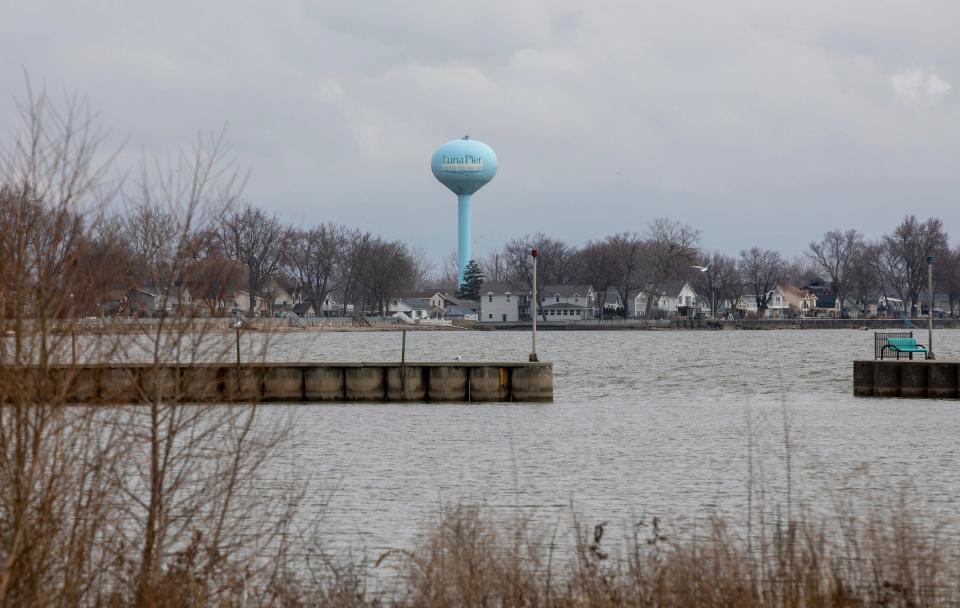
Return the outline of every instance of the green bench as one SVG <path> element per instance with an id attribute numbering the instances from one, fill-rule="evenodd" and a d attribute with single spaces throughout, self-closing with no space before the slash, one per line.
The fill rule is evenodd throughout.
<path id="1" fill-rule="evenodd" d="M 897 359 L 899 359 L 901 353 L 908 353 L 911 361 L 913 357 L 913 353 L 924 353 L 926 356 L 927 350 L 922 344 L 918 344 L 914 338 L 886 338 L 886 345 L 882 347 L 880 354 L 881 361 L 885 352 L 888 348 L 897 353 Z"/>

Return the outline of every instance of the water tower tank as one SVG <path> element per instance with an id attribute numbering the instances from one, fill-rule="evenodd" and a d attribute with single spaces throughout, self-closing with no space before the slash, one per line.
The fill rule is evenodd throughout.
<path id="1" fill-rule="evenodd" d="M 470 201 L 473 194 L 493 178 L 497 170 L 497 158 L 492 148 L 483 142 L 466 137 L 450 141 L 436 149 L 431 161 L 431 167 L 435 178 L 458 196 L 458 285 L 462 284 L 464 270 L 471 257 L 470 220 Z"/>

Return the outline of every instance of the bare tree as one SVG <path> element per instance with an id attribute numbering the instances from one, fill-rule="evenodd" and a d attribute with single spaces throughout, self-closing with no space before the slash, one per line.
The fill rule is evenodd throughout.
<path id="1" fill-rule="evenodd" d="M 498 250 L 489 253 L 485 259 L 480 262 L 486 279 L 492 281 L 503 281 L 507 280 L 507 276 L 503 252 Z"/>
<path id="2" fill-rule="evenodd" d="M 717 317 L 721 306 L 727 301 L 732 307 L 736 302 L 740 294 L 740 286 L 742 282 L 736 268 L 736 260 L 716 250 L 710 257 L 701 258 L 699 265 L 706 270 L 694 272 L 692 282 L 698 293 L 705 294 L 710 307 L 710 313 L 713 318 Z"/>
<path id="3" fill-rule="evenodd" d="M 95 164 L 101 137 L 85 104 L 69 97 L 59 108 L 43 93 L 35 94 L 27 82 L 28 98 L 19 104 L 20 116 L 11 141 L 0 150 L 0 301 L 4 339 L 0 352 L 0 482 L 4 490 L 0 495 L 0 606 L 48 606 L 53 598 L 76 605 L 93 603 L 87 591 L 111 580 L 105 544 L 94 545 L 93 538 L 107 544 L 116 537 L 107 523 L 114 512 L 110 502 L 112 488 L 105 474 L 122 453 L 110 442 L 116 416 L 89 408 L 65 408 L 63 385 L 72 381 L 72 371 L 50 372 L 63 362 L 64 332 L 55 330 L 60 319 L 74 316 L 80 308 L 69 293 L 80 293 L 91 268 L 79 263 L 94 236 L 82 219 L 106 201 L 102 179 L 108 167 Z"/>
<path id="4" fill-rule="evenodd" d="M 220 220 L 218 233 L 223 248 L 227 255 L 244 266 L 247 274 L 247 284 L 250 294 L 249 313 L 252 317 L 255 313 L 255 297 L 261 295 L 268 281 L 276 275 L 289 245 L 290 232 L 275 216 L 269 215 L 261 209 L 248 204 L 239 210 L 227 211 Z"/>
<path id="5" fill-rule="evenodd" d="M 145 176 L 140 179 L 138 192 L 131 194 L 128 203 L 130 208 L 123 218 L 122 225 L 125 239 L 132 250 L 135 270 L 140 277 L 156 287 L 165 287 L 158 284 L 162 277 L 166 277 L 177 253 L 176 249 L 178 237 L 182 227 L 178 225 L 178 218 L 169 211 L 161 207 L 159 202 L 152 200 L 151 183 Z M 137 202 L 133 203 L 134 197 Z"/>
<path id="6" fill-rule="evenodd" d="M 847 293 L 854 296 L 861 313 L 866 314 L 868 303 L 883 292 L 879 264 L 882 247 L 882 243 L 872 242 L 864 242 L 852 256 L 847 271 Z"/>
<path id="7" fill-rule="evenodd" d="M 685 272 L 697 254 L 696 246 L 701 232 L 685 224 L 659 217 L 651 222 L 644 233 L 643 268 L 646 280 L 644 288 L 648 294 L 659 294 L 665 282 L 672 277 Z M 646 314 L 649 319 L 656 303 L 657 297 L 647 297 Z"/>
<path id="8" fill-rule="evenodd" d="M 616 288 L 623 304 L 625 315 L 636 314 L 634 299 L 637 293 L 645 286 L 642 270 L 646 255 L 646 244 L 637 233 L 625 232 L 606 237 L 603 242 L 608 250 L 613 266 L 612 286 Z"/>
<path id="9" fill-rule="evenodd" d="M 889 234 L 883 237 L 885 261 L 882 267 L 889 282 L 894 285 L 904 302 L 905 313 L 908 306 L 911 315 L 916 317 L 918 298 L 926 283 L 927 271 L 927 256 L 941 256 L 948 250 L 948 237 L 939 218 L 931 218 L 922 222 L 915 216 L 909 215 Z"/>
<path id="10" fill-rule="evenodd" d="M 808 255 L 818 268 L 830 282 L 832 291 L 836 296 L 840 310 L 844 311 L 844 305 L 850 282 L 851 268 L 853 261 L 861 251 L 864 245 L 863 235 L 854 229 L 842 230 L 833 230 L 826 232 L 821 240 L 809 243 Z"/>
<path id="11" fill-rule="evenodd" d="M 537 286 L 539 291 L 544 285 L 555 284 L 568 284 L 575 275 L 575 267 L 573 261 L 575 250 L 563 241 L 538 233 L 513 239 L 506 243 L 501 253 L 506 271 L 506 279 L 517 285 L 532 289 L 533 285 L 531 249 L 536 249 L 538 253 L 537 261 L 538 265 Z M 546 321 L 546 311 L 541 308 L 538 303 L 537 308 Z"/>
<path id="12" fill-rule="evenodd" d="M 364 288 L 365 300 L 378 309 L 381 316 L 385 314 L 388 300 L 398 296 L 399 292 L 409 290 L 412 285 L 413 261 L 405 244 L 399 241 L 388 241 L 376 236 L 369 243 L 367 254 L 362 261 L 361 284 Z"/>
<path id="13" fill-rule="evenodd" d="M 316 226 L 308 230 L 299 230 L 292 233 L 291 240 L 285 259 L 291 276 L 307 301 L 311 303 L 317 316 L 322 314 L 324 303 L 331 291 L 339 287 L 340 281 L 341 260 L 348 242 L 348 230 L 344 227 L 328 223 Z"/>
<path id="14" fill-rule="evenodd" d="M 408 247 L 412 265 L 411 271 L 413 287 L 416 292 L 426 291 L 436 286 L 439 281 L 437 274 L 437 267 L 434 261 L 430 259 L 429 255 L 425 249 L 419 246 Z"/>
<path id="15" fill-rule="evenodd" d="M 349 303 L 355 303 L 354 316 L 360 315 L 363 311 L 362 302 L 356 301 L 356 298 L 362 295 L 362 281 L 365 262 L 370 254 L 371 244 L 373 237 L 369 233 L 353 230 L 345 234 L 345 246 L 337 260 L 337 274 L 340 279 L 340 289 L 343 297 L 342 308 L 342 314 L 346 315 Z"/>
<path id="16" fill-rule="evenodd" d="M 592 286 L 596 291 L 600 317 L 602 320 L 605 314 L 606 298 L 608 289 L 614 286 L 617 280 L 617 260 L 614 255 L 614 248 L 605 240 L 599 241 L 589 241 L 574 255 L 574 264 L 576 268 L 578 282 L 583 282 Z"/>
<path id="17" fill-rule="evenodd" d="M 440 287 L 453 293 L 459 289 L 458 281 L 459 277 L 459 259 L 456 251 L 451 251 L 442 261 L 442 265 L 440 271 Z"/>
<path id="18" fill-rule="evenodd" d="M 935 264 L 936 284 L 941 285 L 944 292 L 948 295 L 950 302 L 950 309 L 949 313 L 951 317 L 956 317 L 960 311 L 960 243 L 958 243 L 954 249 L 944 254 L 942 259 Z"/>
<path id="19" fill-rule="evenodd" d="M 184 282 L 191 292 L 206 308 L 209 316 L 220 316 L 227 312 L 226 303 L 231 294 L 243 285 L 245 272 L 243 268 L 235 261 L 226 256 L 222 249 L 220 240 L 215 229 L 209 228 L 198 232 L 193 249 L 193 258 L 184 268 Z"/>
<path id="20" fill-rule="evenodd" d="M 763 250 L 758 247 L 753 247 L 748 250 L 741 251 L 738 266 L 743 281 L 748 288 L 752 289 L 756 303 L 758 316 L 762 317 L 768 305 L 777 284 L 783 281 L 786 273 L 786 266 L 779 252 L 771 250 Z"/>

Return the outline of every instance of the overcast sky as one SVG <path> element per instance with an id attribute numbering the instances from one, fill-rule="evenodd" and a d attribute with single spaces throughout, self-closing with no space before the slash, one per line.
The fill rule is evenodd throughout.
<path id="1" fill-rule="evenodd" d="M 76 91 L 86 95 L 116 144 L 125 141 L 128 156 L 171 152 L 204 131 L 226 128 L 237 162 L 251 170 L 246 197 L 294 223 L 336 221 L 418 244 L 438 259 L 456 248 L 456 198 L 432 178 L 428 162 L 436 146 L 468 133 L 494 147 L 501 163 L 497 177 L 473 198 L 473 230 L 481 254 L 513 236 L 540 231 L 578 243 L 622 230 L 640 230 L 655 216 L 681 220 L 703 230 L 702 246 L 734 253 L 755 244 L 796 255 L 827 228 L 856 227 L 873 237 L 890 229 L 905 213 L 942 216 L 955 241 L 960 234 L 960 3 L 955 0 L 643 1 L 439 0 L 302 2 L 281 0 L 105 1 L 0 0 L 0 119 L 8 131 L 15 118 L 12 97 L 23 95 L 23 69 L 53 92 Z"/>

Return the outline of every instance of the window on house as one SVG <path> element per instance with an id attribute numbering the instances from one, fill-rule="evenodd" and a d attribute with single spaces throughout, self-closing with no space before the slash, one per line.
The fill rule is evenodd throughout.
<path id="1" fill-rule="evenodd" d="M 489 315 L 488 313 L 488 319 L 493 319 L 493 316 L 491 312 Z"/>
<path id="2" fill-rule="evenodd" d="M 506 295 L 506 302 L 509 303 L 510 301 L 510 295 Z"/>
<path id="3" fill-rule="evenodd" d="M 579 298 L 576 294 L 574 297 L 574 303 L 578 303 L 579 302 Z"/>
<path id="4" fill-rule="evenodd" d="M 494 296 L 490 295 L 488 297 L 488 302 L 492 303 L 493 301 L 493 297 Z"/>
<path id="5" fill-rule="evenodd" d="M 555 297 L 555 302 L 558 303 L 560 302 L 560 297 L 561 296 L 557 295 Z"/>

